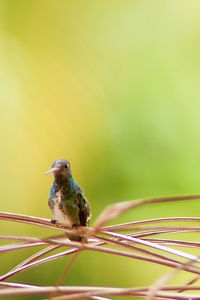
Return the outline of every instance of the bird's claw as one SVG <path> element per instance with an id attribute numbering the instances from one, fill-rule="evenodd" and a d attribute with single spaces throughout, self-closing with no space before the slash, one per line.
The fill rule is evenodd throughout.
<path id="1" fill-rule="evenodd" d="M 56 224 L 57 222 L 57 220 L 56 219 L 52 219 L 51 222 L 52 224 Z"/>

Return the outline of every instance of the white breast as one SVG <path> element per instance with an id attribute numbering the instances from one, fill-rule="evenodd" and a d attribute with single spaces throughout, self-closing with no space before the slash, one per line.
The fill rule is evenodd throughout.
<path id="1" fill-rule="evenodd" d="M 68 226 L 71 226 L 71 223 L 68 217 L 63 212 L 61 208 L 60 210 L 59 203 L 61 200 L 61 196 L 59 191 L 57 194 L 57 196 L 54 200 L 55 204 L 53 209 L 52 210 L 53 215 L 55 220 L 56 220 L 60 223 L 62 223 Z"/>

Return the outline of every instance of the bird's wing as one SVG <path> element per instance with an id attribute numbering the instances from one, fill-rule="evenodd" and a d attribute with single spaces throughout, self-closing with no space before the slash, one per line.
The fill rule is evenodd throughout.
<path id="1" fill-rule="evenodd" d="M 54 198 L 55 194 L 54 184 L 53 183 L 50 189 L 49 199 L 50 197 L 50 199 Z"/>
<path id="2" fill-rule="evenodd" d="M 85 226 L 89 225 L 89 220 L 91 216 L 91 209 L 89 204 L 87 200 L 82 191 L 78 191 L 77 193 L 77 197 L 79 210 L 79 216 L 80 224 L 81 226 Z"/>
<path id="3" fill-rule="evenodd" d="M 55 195 L 57 191 L 57 185 L 54 183 L 53 183 L 50 189 L 49 199 L 48 200 L 48 204 L 51 209 L 53 209 L 54 205 L 54 201 Z"/>
<path id="4" fill-rule="evenodd" d="M 82 192 L 83 194 L 83 190 L 82 189 L 76 180 L 73 179 L 75 186 L 75 187 L 78 192 Z"/>

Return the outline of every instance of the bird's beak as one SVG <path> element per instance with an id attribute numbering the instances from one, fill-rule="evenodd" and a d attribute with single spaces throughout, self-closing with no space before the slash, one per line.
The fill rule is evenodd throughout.
<path id="1" fill-rule="evenodd" d="M 58 167 L 54 167 L 52 168 L 45 173 L 45 175 L 47 175 L 53 172 L 58 172 L 59 170 L 59 168 Z"/>

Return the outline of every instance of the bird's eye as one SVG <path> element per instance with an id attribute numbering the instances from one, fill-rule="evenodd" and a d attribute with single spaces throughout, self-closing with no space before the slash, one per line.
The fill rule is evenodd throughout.
<path id="1" fill-rule="evenodd" d="M 67 170 L 68 166 L 67 165 L 64 166 Z"/>

